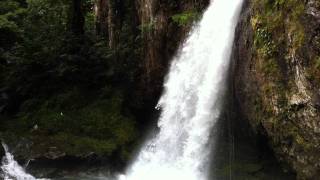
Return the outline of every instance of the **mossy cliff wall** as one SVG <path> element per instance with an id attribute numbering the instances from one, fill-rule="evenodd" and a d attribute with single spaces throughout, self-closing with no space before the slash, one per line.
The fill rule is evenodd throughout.
<path id="1" fill-rule="evenodd" d="M 320 2 L 315 0 L 248 0 L 238 27 L 234 51 L 234 88 L 237 104 L 243 118 L 248 120 L 255 132 L 267 137 L 270 145 L 279 159 L 297 172 L 298 179 L 317 179 L 320 174 L 320 80 Z"/>
<path id="2" fill-rule="evenodd" d="M 140 46 L 136 49 L 140 55 L 141 61 L 140 60 L 141 73 L 140 80 L 143 96 L 151 98 L 151 102 L 158 97 L 161 91 L 163 79 L 166 73 L 169 61 L 192 26 L 193 22 L 198 18 L 203 10 L 207 7 L 209 0 L 138 0 L 134 1 L 124 0 L 101 0 L 96 4 L 97 20 L 97 28 L 98 32 L 106 36 L 111 46 L 117 46 L 117 43 L 121 43 L 114 34 L 119 34 L 123 26 L 125 21 L 131 22 L 129 26 L 134 30 L 134 34 L 130 33 L 127 38 L 132 35 L 136 41 Z"/>

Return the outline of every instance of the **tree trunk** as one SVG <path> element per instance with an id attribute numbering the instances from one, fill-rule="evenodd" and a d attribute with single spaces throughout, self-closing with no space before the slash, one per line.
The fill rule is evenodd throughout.
<path id="1" fill-rule="evenodd" d="M 80 0 L 73 0 L 72 2 L 71 9 L 70 28 L 71 32 L 75 35 L 80 35 L 84 34 L 84 25 L 85 21 L 83 12 L 82 7 L 82 1 Z"/>

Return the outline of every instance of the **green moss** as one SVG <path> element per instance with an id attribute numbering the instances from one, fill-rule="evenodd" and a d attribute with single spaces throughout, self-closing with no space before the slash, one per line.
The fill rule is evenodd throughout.
<path id="1" fill-rule="evenodd" d="M 273 56 L 275 52 L 276 47 L 274 42 L 272 39 L 272 35 L 267 29 L 263 28 L 257 28 L 256 31 L 254 41 L 254 46 L 257 51 L 258 55 L 264 58 L 269 58 Z"/>
<path id="2" fill-rule="evenodd" d="M 100 140 L 88 137 L 85 137 L 77 136 L 65 133 L 60 133 L 51 137 L 50 136 L 51 146 L 54 145 L 58 147 L 68 154 L 73 155 L 86 155 L 82 153 L 94 152 L 99 155 L 105 155 L 110 156 L 117 148 L 117 144 L 109 140 Z"/>
<path id="3" fill-rule="evenodd" d="M 306 152 L 310 151 L 313 147 L 308 140 L 304 138 L 304 137 L 299 129 L 300 128 L 296 126 L 290 122 L 288 123 L 286 123 L 285 126 L 283 126 L 281 127 L 283 132 L 287 132 L 282 134 L 283 137 L 281 137 L 283 142 L 289 143 L 291 145 L 288 147 L 294 147 L 295 149 L 299 148 L 299 150 L 304 150 L 302 151 Z"/>
<path id="4" fill-rule="evenodd" d="M 275 131 L 284 131 L 281 128 L 283 123 L 286 122 L 290 114 L 286 113 L 287 105 L 287 99 L 288 85 L 290 82 L 286 76 L 288 73 L 286 68 L 287 64 L 293 55 L 300 51 L 305 43 L 305 30 L 302 24 L 302 16 L 305 10 L 305 4 L 299 0 L 254 0 L 252 3 L 252 15 L 250 23 L 254 33 L 253 40 L 253 55 L 256 60 L 255 69 L 256 69 L 261 82 L 261 92 L 265 98 L 261 100 L 261 105 L 264 111 L 262 114 L 265 118 L 260 120 L 268 123 L 268 126 L 278 127 L 278 129 L 273 129 L 275 135 L 280 134 Z M 282 112 L 274 112 L 274 108 L 278 108 Z"/>
<path id="5" fill-rule="evenodd" d="M 267 60 L 263 63 L 262 70 L 266 75 L 280 76 L 280 72 L 279 68 L 280 69 L 278 64 L 276 60 L 274 59 L 269 59 Z"/>
<path id="6" fill-rule="evenodd" d="M 79 92 L 78 90 L 70 90 L 52 97 L 44 101 L 42 100 L 32 99 L 25 102 L 19 115 L 16 120 L 6 121 L 2 125 L 6 127 L 6 137 L 13 136 L 17 139 L 21 137 L 27 137 L 34 143 L 39 145 L 39 147 L 34 147 L 35 151 L 46 153 L 48 147 L 57 147 L 60 151 L 65 152 L 71 155 L 79 155 L 94 152 L 100 155 L 109 156 L 118 151 L 120 152 L 120 158 L 127 159 L 132 151 L 132 146 L 135 142 L 138 134 L 134 118 L 130 114 L 124 113 L 122 93 L 105 90 L 102 92 L 94 92 L 99 95 L 94 95 L 90 93 Z M 87 97 L 83 96 L 87 93 Z"/>
<path id="7" fill-rule="evenodd" d="M 292 40 L 293 50 L 295 50 L 295 51 L 302 47 L 302 46 L 305 41 L 305 35 L 304 28 L 301 24 L 297 23 L 291 23 L 289 28 L 289 33 L 292 34 Z"/>
<path id="8" fill-rule="evenodd" d="M 153 31 L 155 27 L 155 22 L 156 21 L 152 20 L 150 22 L 142 24 L 138 27 L 142 33 L 145 33 Z"/>
<path id="9" fill-rule="evenodd" d="M 171 17 L 172 20 L 180 26 L 184 26 L 189 25 L 193 22 L 200 17 L 200 16 L 199 12 L 193 11 L 188 11 L 178 14 L 176 14 Z"/>
<path id="10" fill-rule="evenodd" d="M 315 58 L 315 68 L 320 70 L 320 56 L 319 56 Z"/>
<path id="11" fill-rule="evenodd" d="M 301 22 L 301 17 L 305 10 L 305 5 L 302 1 L 296 0 L 276 0 L 272 1 L 264 0 L 257 0 L 253 2 L 252 7 L 254 13 L 251 22 L 251 24 L 254 30 L 255 34 L 254 38 L 255 46 L 258 52 L 262 57 L 267 58 L 277 57 L 277 53 L 274 52 L 278 50 L 280 46 L 289 42 L 287 38 L 292 38 L 292 44 L 288 46 L 288 53 L 290 53 L 290 49 L 297 51 L 305 42 L 305 31 L 303 26 Z"/>

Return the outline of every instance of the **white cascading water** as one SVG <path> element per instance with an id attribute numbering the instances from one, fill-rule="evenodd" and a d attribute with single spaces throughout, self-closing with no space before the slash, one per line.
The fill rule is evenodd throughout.
<path id="1" fill-rule="evenodd" d="M 157 108 L 161 109 L 161 115 L 158 124 L 160 132 L 144 146 L 133 164 L 127 171 L 126 175 L 121 175 L 118 179 L 125 180 L 202 180 L 208 179 L 208 162 L 212 148 L 209 143 L 211 130 L 217 121 L 222 107 L 221 98 L 225 89 L 227 73 L 229 66 L 235 31 L 243 0 L 213 0 L 204 14 L 202 19 L 192 32 L 175 59 L 172 62 L 167 81 L 164 86 L 165 90 L 159 102 Z"/>
<path id="2" fill-rule="evenodd" d="M 2 164 L 1 169 L 4 174 L 0 176 L 1 177 L 5 180 L 37 180 L 34 177 L 26 173 L 24 169 L 15 161 L 13 155 L 9 153 L 8 147 L 4 144 L 2 144 L 3 147 L 5 151 L 5 155 L 2 160 Z"/>

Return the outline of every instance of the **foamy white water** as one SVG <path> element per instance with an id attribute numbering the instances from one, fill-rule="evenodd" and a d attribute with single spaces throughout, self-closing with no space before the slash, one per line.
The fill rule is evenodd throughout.
<path id="1" fill-rule="evenodd" d="M 127 171 L 126 175 L 121 175 L 118 179 L 125 180 L 202 180 L 208 179 L 207 174 L 209 164 L 210 154 L 212 148 L 210 142 L 210 133 L 218 119 L 222 107 L 221 98 L 226 86 L 226 78 L 229 65 L 235 30 L 243 0 L 213 0 L 203 16 L 201 22 L 194 29 L 176 57 L 173 59 L 167 80 L 164 85 L 164 92 L 158 104 L 157 108 L 161 109 L 161 115 L 158 124 L 160 131 L 153 139 L 149 140 L 143 148 L 132 165 Z"/>
<path id="2" fill-rule="evenodd" d="M 2 175 L 4 179 L 5 180 L 37 180 L 34 177 L 26 173 L 24 169 L 14 160 L 14 156 L 9 152 L 8 147 L 4 144 L 2 144 L 5 150 L 5 157 L 3 157 L 2 162 L 1 170 L 2 170 L 4 174 Z"/>

